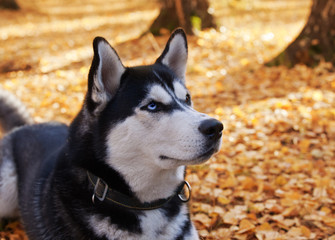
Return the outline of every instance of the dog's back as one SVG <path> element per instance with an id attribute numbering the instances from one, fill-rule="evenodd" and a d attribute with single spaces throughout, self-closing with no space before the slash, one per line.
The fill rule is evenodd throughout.
<path id="1" fill-rule="evenodd" d="M 18 214 L 17 177 L 15 164 L 13 158 L 12 136 L 9 135 L 1 140 L 0 145 L 0 213 L 0 217 L 12 217 Z M 8 92 L 0 89 L 0 119 L 1 127 L 4 133 L 7 133 L 18 127 L 31 123 L 32 121 L 23 105 L 15 97 L 15 96 Z"/>
<path id="2" fill-rule="evenodd" d="M 31 197 L 34 196 L 32 183 L 36 177 L 36 173 L 42 164 L 42 160 L 48 160 L 43 167 L 47 170 L 48 166 L 53 164 L 52 160 L 46 156 L 53 152 L 57 151 L 64 142 L 67 135 L 67 126 L 58 123 L 38 124 L 31 125 L 32 121 L 24 106 L 19 100 L 9 93 L 0 89 L 0 120 L 1 126 L 7 135 L 0 141 L 0 218 L 5 217 L 12 217 L 17 215 L 18 205 L 18 186 L 23 186 L 19 188 L 24 190 L 24 192 L 20 192 L 21 210 L 32 207 Z M 28 211 L 21 211 L 22 216 Z"/>
<path id="3" fill-rule="evenodd" d="M 32 123 L 33 121 L 29 115 L 26 109 L 22 103 L 13 95 L 10 93 L 2 89 L 0 89 L 0 118 L 1 128 L 5 131 L 3 132 L 8 132 L 17 127 Z"/>

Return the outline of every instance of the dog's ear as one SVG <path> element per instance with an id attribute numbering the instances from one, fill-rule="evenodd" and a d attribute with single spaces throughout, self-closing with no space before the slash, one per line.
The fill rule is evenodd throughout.
<path id="1" fill-rule="evenodd" d="M 176 29 L 171 35 L 162 54 L 161 55 L 156 61 L 156 63 L 160 63 L 165 65 L 171 69 L 176 75 L 180 80 L 184 81 L 185 79 L 186 66 L 187 62 L 188 53 L 187 40 L 186 35 L 183 29 Z"/>
<path id="2" fill-rule="evenodd" d="M 99 109 L 102 109 L 106 104 L 115 94 L 119 87 L 121 78 L 125 70 L 125 68 L 116 52 L 103 37 L 96 37 L 93 42 L 94 55 L 91 66 L 89 74 L 88 85 L 88 92 L 86 101 L 90 111 L 95 112 Z"/>

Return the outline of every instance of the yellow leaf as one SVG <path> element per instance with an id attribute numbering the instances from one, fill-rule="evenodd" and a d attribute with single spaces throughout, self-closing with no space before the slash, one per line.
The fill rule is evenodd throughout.
<path id="1" fill-rule="evenodd" d="M 274 204 L 270 209 L 269 207 L 269 211 L 272 213 L 278 214 L 283 212 L 283 208 L 279 205 L 278 204 Z"/>
<path id="2" fill-rule="evenodd" d="M 275 107 L 278 108 L 285 109 L 287 110 L 291 108 L 291 103 L 287 101 L 279 101 L 275 103 Z"/>
<path id="3" fill-rule="evenodd" d="M 281 214 L 285 217 L 294 217 L 299 215 L 299 211 L 297 207 L 298 206 L 292 206 L 288 208 L 284 210 L 285 211 Z"/>
<path id="4" fill-rule="evenodd" d="M 230 200 L 224 196 L 221 196 L 217 198 L 218 203 L 222 204 L 223 205 L 229 204 L 230 202 Z"/>
<path id="5" fill-rule="evenodd" d="M 228 213 L 224 214 L 223 218 L 223 222 L 228 224 L 235 225 L 238 223 L 238 219 L 236 218 L 236 214 L 232 212 L 226 212 Z"/>
<path id="6" fill-rule="evenodd" d="M 311 230 L 305 226 L 301 225 L 303 226 L 300 227 L 302 235 L 308 238 L 309 238 L 311 234 Z"/>
<path id="7" fill-rule="evenodd" d="M 247 58 L 242 58 L 240 61 L 241 65 L 244 66 L 248 65 L 250 62 Z"/>
<path id="8" fill-rule="evenodd" d="M 199 213 L 197 214 L 193 217 L 193 221 L 197 222 L 198 223 L 197 225 L 198 229 L 202 229 L 207 228 L 211 225 L 211 219 L 208 217 L 209 216 L 203 213 Z"/>
<path id="9" fill-rule="evenodd" d="M 325 213 L 325 214 L 329 214 L 333 211 L 327 207 L 323 206 L 321 209 L 321 211 Z"/>
<path id="10" fill-rule="evenodd" d="M 299 144 L 300 151 L 303 153 L 307 153 L 309 149 L 310 144 L 310 140 L 306 139 L 304 139 L 300 141 Z"/>
<path id="11" fill-rule="evenodd" d="M 293 227 L 286 233 L 290 236 L 297 237 L 302 235 L 301 228 L 297 227 Z"/>
<path id="12" fill-rule="evenodd" d="M 239 230 L 238 232 L 239 234 L 243 234 L 244 233 L 255 229 L 255 225 L 250 222 L 250 221 L 246 219 L 242 219 L 239 225 Z"/>
<path id="13" fill-rule="evenodd" d="M 215 109 L 215 114 L 221 116 L 219 115 L 223 115 L 224 111 L 222 107 L 219 107 Z"/>
<path id="14" fill-rule="evenodd" d="M 247 177 L 242 181 L 241 186 L 242 184 L 242 189 L 246 190 L 250 190 L 248 191 L 252 190 L 257 187 L 257 183 L 256 180 L 250 177 Z"/>
<path id="15" fill-rule="evenodd" d="M 283 176 L 282 175 L 278 176 L 275 180 L 275 183 L 276 185 L 281 186 L 285 185 L 287 182 L 286 178 Z"/>
<path id="16" fill-rule="evenodd" d="M 205 41 L 204 39 L 199 39 L 198 38 L 197 43 L 199 46 L 204 46 L 206 42 Z"/>
<path id="17" fill-rule="evenodd" d="M 221 81 L 217 81 L 215 84 L 215 88 L 217 92 L 223 92 L 225 89 L 223 83 Z"/>
<path id="18" fill-rule="evenodd" d="M 318 101 L 322 101 L 323 99 L 323 93 L 319 90 L 315 91 L 314 91 L 312 95 L 313 100 Z"/>
<path id="19" fill-rule="evenodd" d="M 334 139 L 335 137 L 335 121 L 329 121 L 326 126 L 326 130 L 327 134 L 328 137 Z"/>
<path id="20" fill-rule="evenodd" d="M 252 118 L 251 122 L 253 126 L 257 125 L 259 121 L 257 118 Z"/>
<path id="21" fill-rule="evenodd" d="M 285 156 L 287 152 L 288 153 L 290 150 L 288 147 L 284 146 L 281 148 L 281 151 Z"/>
<path id="22" fill-rule="evenodd" d="M 233 108 L 233 112 L 237 117 L 241 117 L 241 118 L 245 116 L 244 112 L 240 111 L 242 110 L 237 106 L 234 106 Z"/>
<path id="23" fill-rule="evenodd" d="M 237 182 L 235 178 L 236 177 L 229 176 L 231 177 L 229 177 L 226 179 L 219 179 L 220 181 L 220 187 L 224 189 L 225 188 L 233 187 L 236 186 Z"/>
<path id="24" fill-rule="evenodd" d="M 267 222 L 262 223 L 260 226 L 258 226 L 256 231 L 271 231 L 272 229 L 271 225 Z"/>
<path id="25" fill-rule="evenodd" d="M 326 216 L 322 218 L 324 223 L 329 226 L 332 227 L 334 227 L 335 229 L 335 218 L 333 217 Z"/>
<path id="26" fill-rule="evenodd" d="M 205 179 L 207 182 L 216 184 L 218 179 L 218 176 L 216 172 L 214 171 L 208 171 L 210 172 L 206 175 Z"/>

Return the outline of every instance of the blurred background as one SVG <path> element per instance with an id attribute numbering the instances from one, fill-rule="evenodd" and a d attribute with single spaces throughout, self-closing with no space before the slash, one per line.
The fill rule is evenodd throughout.
<path id="1" fill-rule="evenodd" d="M 221 120 L 225 126 L 222 150 L 205 165 L 189 167 L 187 177 L 193 187 L 192 216 L 203 239 L 335 239 L 335 166 L 334 162 L 335 142 L 335 76 L 334 72 L 335 18 L 335 2 L 331 0 L 158 0 L 154 1 L 134 0 L 79 0 L 68 1 L 62 0 L 0 0 L 0 86 L 18 96 L 28 108 L 36 122 L 54 120 L 70 123 L 80 108 L 86 90 L 87 76 L 93 54 L 92 43 L 95 36 L 105 37 L 117 51 L 126 67 L 153 63 L 161 53 L 171 31 L 177 27 L 182 27 L 188 32 L 189 54 L 187 73 L 187 85 L 191 91 L 195 108 Z M 0 228 L 0 239 L 26 239 L 24 233 L 18 221 L 2 220 Z"/>
<path id="2" fill-rule="evenodd" d="M 32 106 L 39 106 L 38 111 L 45 109 L 45 113 L 35 115 L 39 121 L 54 119 L 68 121 L 77 111 L 82 98 L 82 89 L 72 89 L 71 101 L 61 101 L 53 98 L 54 89 L 61 91 L 72 85 L 76 88 L 82 83 L 86 86 L 85 81 L 92 54 L 92 42 L 95 36 L 103 36 L 117 49 L 123 60 L 130 65 L 149 64 L 153 62 L 160 52 L 170 31 L 181 25 L 190 35 L 190 55 L 189 74 L 195 73 L 195 82 L 199 72 L 212 79 L 210 83 L 217 83 L 218 87 L 227 73 L 239 71 L 241 67 L 263 64 L 273 58 L 286 48 L 289 43 L 295 39 L 304 26 L 310 12 L 312 1 L 306 0 L 223 0 L 219 1 L 197 0 L 177 0 L 145 1 L 141 0 L 111 1 L 77 1 L 35 0 L 31 1 L 9 0 L 0 0 L 3 7 L 0 11 L 0 72 L 2 80 L 10 80 L 5 85 L 14 84 L 23 73 L 25 77 L 19 81 L 21 86 L 28 84 L 21 89 L 15 88 L 16 94 L 23 98 L 27 97 Z M 214 89 L 202 88 L 202 82 L 194 94 L 213 93 Z M 47 81 L 51 79 L 69 78 L 72 80 L 54 86 L 54 81 Z M 49 112 L 51 104 L 58 113 Z M 77 103 L 69 106 L 70 102 Z M 33 96 L 28 95 L 33 92 Z"/>

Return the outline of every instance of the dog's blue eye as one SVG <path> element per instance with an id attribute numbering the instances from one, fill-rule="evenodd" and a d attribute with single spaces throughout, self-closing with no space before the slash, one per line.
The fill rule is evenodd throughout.
<path id="1" fill-rule="evenodd" d="M 147 107 L 148 110 L 153 111 L 157 110 L 157 104 L 154 102 L 152 102 L 148 104 Z"/>

